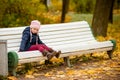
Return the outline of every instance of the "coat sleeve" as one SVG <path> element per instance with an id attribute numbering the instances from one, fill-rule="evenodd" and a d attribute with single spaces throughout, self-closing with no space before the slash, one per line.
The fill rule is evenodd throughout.
<path id="1" fill-rule="evenodd" d="M 30 35 L 28 31 L 23 31 L 22 38 L 20 46 L 20 50 L 18 51 L 25 51 L 26 44 L 29 40 L 29 37 Z"/>

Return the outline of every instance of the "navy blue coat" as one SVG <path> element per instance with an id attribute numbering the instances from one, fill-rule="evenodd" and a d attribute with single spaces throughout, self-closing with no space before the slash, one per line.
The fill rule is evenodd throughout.
<path id="1" fill-rule="evenodd" d="M 45 44 L 40 40 L 39 35 L 35 34 L 32 34 L 31 36 L 30 27 L 26 27 L 23 32 L 22 34 L 22 38 L 19 51 L 26 51 L 32 46 L 30 45 L 35 45 L 37 41 L 38 44 Z"/>

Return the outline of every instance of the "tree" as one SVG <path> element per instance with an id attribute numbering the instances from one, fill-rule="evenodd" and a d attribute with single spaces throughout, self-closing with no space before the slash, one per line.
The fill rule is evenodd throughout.
<path id="1" fill-rule="evenodd" d="M 69 6 L 69 0 L 63 0 L 62 3 L 63 1 L 62 6 L 62 13 L 61 18 L 61 22 L 62 24 L 65 20 L 65 16 L 68 10 Z"/>
<path id="2" fill-rule="evenodd" d="M 5 10 L 8 6 L 7 2 L 8 4 L 8 0 L 3 0 L 1 1 L 0 2 L 0 27 L 3 27 L 2 22 L 2 20 L 3 22 L 2 17 L 4 17 L 4 14 Z"/>
<path id="3" fill-rule="evenodd" d="M 109 20 L 110 23 L 113 23 L 113 8 L 115 0 L 112 0 L 112 4 L 110 9 Z"/>
<path id="4" fill-rule="evenodd" d="M 106 35 L 107 31 L 108 23 L 109 19 L 110 11 L 112 4 L 113 0 L 97 0 L 96 3 L 93 17 L 92 26 L 93 32 L 95 37 L 96 36 L 104 36 L 104 38 L 107 34 Z"/>
<path id="5" fill-rule="evenodd" d="M 49 11 L 49 7 L 51 3 L 51 0 L 40 0 L 40 4 L 42 2 L 45 6 L 47 11 Z"/>

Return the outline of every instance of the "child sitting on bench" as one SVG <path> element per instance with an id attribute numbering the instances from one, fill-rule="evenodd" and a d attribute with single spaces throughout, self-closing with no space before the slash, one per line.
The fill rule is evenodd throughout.
<path id="1" fill-rule="evenodd" d="M 47 56 L 48 60 L 50 60 L 54 55 L 57 59 L 58 58 L 61 52 L 61 51 L 56 52 L 56 51 L 51 48 L 47 46 L 41 41 L 38 33 L 40 28 L 40 22 L 38 20 L 34 20 L 32 21 L 31 22 L 30 27 L 26 27 L 23 32 L 22 34 L 22 38 L 20 47 L 19 51 L 27 51 L 40 50 L 38 51 L 42 52 L 43 56 Z"/>

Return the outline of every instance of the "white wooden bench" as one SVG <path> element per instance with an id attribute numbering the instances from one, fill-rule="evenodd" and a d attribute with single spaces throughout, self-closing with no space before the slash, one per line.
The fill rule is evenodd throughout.
<path id="1" fill-rule="evenodd" d="M 106 51 L 108 52 L 108 56 L 111 58 L 113 50 L 114 50 L 115 46 L 115 41 L 113 40 L 101 42 L 96 41 L 92 33 L 91 29 L 89 25 L 86 21 L 79 21 L 77 22 L 63 23 L 57 24 L 53 24 L 43 25 L 41 26 L 39 34 L 42 41 L 47 45 L 52 48 L 56 50 L 61 50 L 62 54 L 61 53 L 60 57 L 64 57 L 65 61 L 68 65 L 68 66 L 72 66 L 70 65 L 69 56 L 70 56 L 82 54 L 97 52 L 102 51 Z M 34 62 L 44 60 L 47 58 L 45 57 L 43 57 L 41 53 L 38 51 L 34 51 L 18 52 L 20 44 L 22 33 L 26 26 L 25 27 L 7 28 L 1 28 L 0 31 L 0 48 L 2 45 L 2 53 L 0 53 L 0 54 L 4 55 L 8 54 L 8 71 L 12 72 L 13 75 L 15 75 L 15 70 L 18 64 L 21 63 L 21 64 L 24 63 Z M 3 50 L 3 45 L 5 48 L 5 50 Z M 3 59 L 6 61 L 6 58 Z M 5 45 L 2 44 L 6 43 Z M 3 65 L 5 64 L 3 63 L 2 63 Z M 1 55 L 0 58 L 2 57 Z M 5 66 L 7 65 L 6 63 Z"/>

